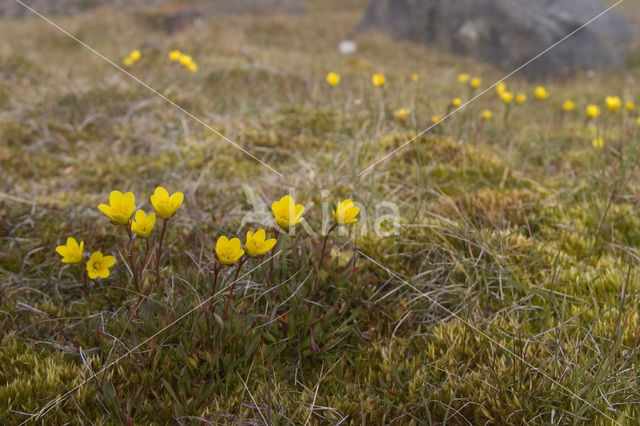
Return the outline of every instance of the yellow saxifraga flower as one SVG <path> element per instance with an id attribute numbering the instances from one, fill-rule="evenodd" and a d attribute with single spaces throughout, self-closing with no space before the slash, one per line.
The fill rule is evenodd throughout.
<path id="1" fill-rule="evenodd" d="M 151 195 L 150 200 L 158 216 L 164 219 L 168 219 L 172 217 L 183 202 L 184 198 L 184 193 L 179 192 L 169 195 L 168 191 L 163 186 L 158 186 L 155 190 L 153 195 Z"/>
<path id="2" fill-rule="evenodd" d="M 621 108 L 622 104 L 622 103 L 621 99 L 617 96 L 607 96 L 605 100 L 607 108 L 612 112 L 614 112 Z"/>
<path id="3" fill-rule="evenodd" d="M 566 100 L 563 104 L 562 109 L 563 111 L 568 112 L 575 110 L 576 106 L 574 102 L 571 100 Z"/>
<path id="4" fill-rule="evenodd" d="M 294 199 L 288 195 L 283 197 L 278 201 L 273 202 L 271 207 L 277 224 L 282 228 L 288 228 L 302 222 L 303 218 L 302 216 L 305 209 L 303 205 L 296 205 Z"/>
<path id="5" fill-rule="evenodd" d="M 87 271 L 90 279 L 103 278 L 107 278 L 110 273 L 109 268 L 115 264 L 115 258 L 112 256 L 105 256 L 99 251 L 92 254 L 86 266 Z"/>
<path id="6" fill-rule="evenodd" d="M 338 203 L 336 209 L 332 213 L 336 222 L 341 225 L 354 223 L 358 221 L 359 208 L 353 205 L 353 200 L 347 199 Z"/>
<path id="7" fill-rule="evenodd" d="M 169 58 L 171 61 L 176 62 L 180 61 L 182 54 L 179 50 L 173 50 L 169 52 Z"/>
<path id="8" fill-rule="evenodd" d="M 454 98 L 452 102 L 452 106 L 455 108 L 457 108 L 462 104 L 462 100 L 459 98 Z"/>
<path id="9" fill-rule="evenodd" d="M 475 89 L 475 88 L 479 87 L 482 83 L 482 79 L 478 77 L 477 77 L 470 79 L 470 87 Z"/>
<path id="10" fill-rule="evenodd" d="M 329 72 L 326 77 L 326 80 L 329 85 L 333 87 L 338 86 L 341 80 L 341 79 L 340 75 L 334 72 Z"/>
<path id="11" fill-rule="evenodd" d="M 506 91 L 506 83 L 503 81 L 496 84 L 496 91 L 499 95 Z"/>
<path id="12" fill-rule="evenodd" d="M 225 265 L 231 265 L 237 262 L 245 253 L 242 247 L 241 241 L 237 238 L 234 238 L 230 240 L 225 236 L 222 236 L 218 238 L 215 249 L 218 260 Z"/>
<path id="13" fill-rule="evenodd" d="M 586 108 L 586 113 L 589 118 L 595 118 L 599 116 L 601 112 L 599 106 L 594 104 L 588 104 Z"/>
<path id="14" fill-rule="evenodd" d="M 484 110 L 481 114 L 481 118 L 484 120 L 488 120 L 492 118 L 492 112 L 489 110 Z"/>
<path id="15" fill-rule="evenodd" d="M 259 229 L 255 234 L 251 231 L 248 231 L 245 245 L 246 253 L 251 257 L 259 257 L 270 251 L 274 247 L 276 243 L 276 238 L 266 239 L 266 233 L 264 229 Z"/>
<path id="16" fill-rule="evenodd" d="M 67 240 L 66 245 L 61 245 L 56 247 L 56 251 L 62 258 L 62 262 L 70 264 L 78 263 L 82 261 L 83 251 L 84 245 L 84 241 L 81 241 L 79 245 L 74 238 L 70 237 Z"/>
<path id="17" fill-rule="evenodd" d="M 372 77 L 372 84 L 376 87 L 380 87 L 385 85 L 386 81 L 386 77 L 382 74 L 377 73 L 379 74 L 374 74 Z"/>
<path id="18" fill-rule="evenodd" d="M 549 93 L 545 87 L 543 86 L 539 86 L 535 88 L 535 97 L 540 100 L 544 100 L 550 97 Z"/>
<path id="19" fill-rule="evenodd" d="M 186 54 L 182 54 L 179 59 L 180 64 L 186 67 L 187 66 L 191 63 L 193 62 L 192 57 L 191 56 Z"/>
<path id="20" fill-rule="evenodd" d="M 523 93 L 518 93 L 515 98 L 516 104 L 520 105 L 526 102 L 527 100 L 527 95 Z"/>
<path id="21" fill-rule="evenodd" d="M 411 113 L 411 109 L 409 108 L 401 108 L 394 111 L 394 117 L 399 120 L 402 121 L 406 120 L 406 119 L 409 115 Z"/>
<path id="22" fill-rule="evenodd" d="M 603 138 L 601 137 L 598 138 L 593 140 L 592 142 L 592 146 L 598 148 L 602 148 L 605 144 L 605 142 Z"/>
<path id="23" fill-rule="evenodd" d="M 462 84 L 466 84 L 468 83 L 470 79 L 470 75 L 467 73 L 460 73 L 458 77 L 458 81 Z"/>
<path id="24" fill-rule="evenodd" d="M 514 96 L 511 92 L 505 91 L 500 94 L 500 96 L 502 100 L 505 104 L 510 104 L 512 101 Z"/>
<path id="25" fill-rule="evenodd" d="M 635 105 L 633 101 L 627 101 L 625 104 L 625 106 L 626 110 L 631 111 L 635 109 Z"/>
<path id="26" fill-rule="evenodd" d="M 198 70 L 198 66 L 197 65 L 195 62 L 190 62 L 187 66 L 186 64 L 187 69 L 192 73 L 197 71 Z"/>
<path id="27" fill-rule="evenodd" d="M 109 218 L 114 224 L 125 225 L 128 223 L 135 210 L 135 197 L 133 193 L 127 192 L 124 194 L 117 190 L 110 193 L 109 201 L 109 205 L 101 204 L 98 206 L 99 210 Z"/>
<path id="28" fill-rule="evenodd" d="M 131 67 L 132 66 L 134 62 L 132 58 L 128 57 L 127 57 L 123 60 L 123 64 L 127 67 Z"/>
<path id="29" fill-rule="evenodd" d="M 442 120 L 444 116 L 441 114 L 436 114 L 431 117 L 432 123 L 435 124 Z"/>
<path id="30" fill-rule="evenodd" d="M 420 78 L 418 74 L 415 73 L 411 75 L 411 80 L 414 82 L 418 82 Z"/>
<path id="31" fill-rule="evenodd" d="M 156 215 L 150 212 L 148 216 L 143 210 L 138 210 L 135 214 L 135 218 L 131 225 L 131 230 L 137 235 L 142 238 L 148 238 L 150 234 L 154 227 L 156 220 Z"/>

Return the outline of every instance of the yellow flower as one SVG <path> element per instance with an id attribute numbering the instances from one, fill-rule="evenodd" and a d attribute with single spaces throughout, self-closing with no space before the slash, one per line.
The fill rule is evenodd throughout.
<path id="1" fill-rule="evenodd" d="M 109 205 L 101 204 L 98 207 L 100 211 L 104 214 L 115 224 L 124 225 L 128 223 L 135 210 L 135 197 L 133 193 L 129 192 L 123 194 L 118 190 L 110 192 Z"/>
<path id="2" fill-rule="evenodd" d="M 126 57 L 123 61 L 123 63 L 126 67 L 130 67 L 132 66 L 134 62 L 130 57 Z"/>
<path id="3" fill-rule="evenodd" d="M 359 208 L 354 206 L 352 200 L 348 199 L 338 203 L 336 209 L 332 212 L 335 219 L 337 223 L 341 225 L 354 223 L 358 221 Z"/>
<path id="4" fill-rule="evenodd" d="M 500 96 L 502 100 L 505 104 L 510 104 L 512 101 L 514 96 L 511 92 L 505 91 L 501 93 Z"/>
<path id="5" fill-rule="evenodd" d="M 441 114 L 435 114 L 437 115 L 433 115 L 431 118 L 433 124 L 437 123 L 442 120 L 444 116 Z"/>
<path id="6" fill-rule="evenodd" d="M 476 88 L 480 86 L 482 82 L 482 79 L 478 77 L 477 77 L 470 79 L 470 87 L 475 89 Z"/>
<path id="7" fill-rule="evenodd" d="M 518 93 L 515 98 L 516 104 L 518 104 L 520 105 L 526 102 L 527 100 L 527 95 L 523 93 Z"/>
<path id="8" fill-rule="evenodd" d="M 131 225 L 131 230 L 135 233 L 142 238 L 148 238 L 150 234 L 154 227 L 156 220 L 156 215 L 153 213 L 151 213 L 147 216 L 144 211 L 138 210 L 135 214 L 135 218 Z"/>
<path id="9" fill-rule="evenodd" d="M 182 56 L 182 53 L 178 50 L 173 50 L 169 52 L 169 57 L 171 61 L 175 62 L 179 62 Z"/>
<path id="10" fill-rule="evenodd" d="M 394 117 L 399 120 L 404 121 L 411 112 L 411 108 L 401 108 L 394 111 Z"/>
<path id="11" fill-rule="evenodd" d="M 241 242 L 238 238 L 234 238 L 230 240 L 225 236 L 221 236 L 217 241 L 215 250 L 218 260 L 222 263 L 226 265 L 231 265 L 237 262 L 244 254 Z"/>
<path id="12" fill-rule="evenodd" d="M 186 54 L 181 54 L 180 58 L 179 59 L 180 64 L 186 67 L 187 66 L 191 63 L 193 62 L 193 60 L 191 56 Z"/>
<path id="13" fill-rule="evenodd" d="M 278 201 L 273 202 L 271 207 L 277 224 L 281 227 L 286 229 L 299 223 L 303 220 L 302 216 L 305 209 L 303 205 L 296 205 L 294 199 L 287 194 Z"/>
<path id="14" fill-rule="evenodd" d="M 563 111 L 567 112 L 572 111 L 574 110 L 576 106 L 574 102 L 571 100 L 566 100 L 563 105 L 562 107 Z"/>
<path id="15" fill-rule="evenodd" d="M 198 70 L 198 66 L 197 65 L 195 62 L 190 62 L 190 63 L 186 65 L 186 66 L 191 73 L 196 72 Z"/>
<path id="16" fill-rule="evenodd" d="M 489 110 L 484 110 L 481 114 L 481 118 L 484 120 L 490 120 L 492 117 L 492 112 Z"/>
<path id="17" fill-rule="evenodd" d="M 255 234 L 248 230 L 245 247 L 247 254 L 252 257 L 259 257 L 270 251 L 274 247 L 276 243 L 276 239 L 274 238 L 266 240 L 266 233 L 264 229 L 259 229 Z"/>
<path id="18" fill-rule="evenodd" d="M 599 106 L 594 104 L 588 104 L 586 108 L 586 113 L 589 118 L 595 118 L 599 116 L 601 112 Z"/>
<path id="19" fill-rule="evenodd" d="M 607 96 L 605 102 L 606 100 L 606 105 L 609 110 L 613 112 L 617 111 L 622 106 L 622 102 L 620 98 L 617 96 Z"/>
<path id="20" fill-rule="evenodd" d="M 462 100 L 459 98 L 454 98 L 452 102 L 452 106 L 455 108 L 457 108 L 462 104 Z"/>
<path id="21" fill-rule="evenodd" d="M 411 75 L 411 80 L 414 82 L 418 82 L 419 80 L 419 75 L 415 73 Z"/>
<path id="22" fill-rule="evenodd" d="M 386 81 L 386 77 L 382 74 L 374 74 L 372 77 L 372 82 L 374 86 L 379 87 L 385 85 Z"/>
<path id="23" fill-rule="evenodd" d="M 465 73 L 461 73 L 458 77 L 458 81 L 462 84 L 466 84 L 469 82 L 470 78 L 469 74 Z"/>
<path id="24" fill-rule="evenodd" d="M 543 86 L 539 86 L 535 88 L 535 97 L 540 100 L 544 100 L 548 98 L 549 98 L 549 93 L 545 87 Z"/>
<path id="25" fill-rule="evenodd" d="M 110 273 L 109 268 L 115 264 L 115 258 L 112 256 L 105 256 L 99 251 L 92 254 L 86 266 L 87 271 L 90 279 L 103 278 L 107 278 Z"/>
<path id="26" fill-rule="evenodd" d="M 136 49 L 131 51 L 129 56 L 134 62 L 138 61 L 141 57 L 141 53 L 140 50 Z"/>
<path id="27" fill-rule="evenodd" d="M 329 72 L 326 76 L 326 80 L 329 85 L 333 87 L 337 86 L 340 83 L 341 79 L 340 75 L 334 72 Z"/>
<path id="28" fill-rule="evenodd" d="M 82 261 L 84 243 L 82 240 L 79 245 L 76 240 L 72 237 L 68 237 L 66 245 L 61 245 L 56 247 L 56 251 L 62 258 L 62 262 L 70 264 L 78 263 Z"/>
<path id="29" fill-rule="evenodd" d="M 184 199 L 184 194 L 178 191 L 170 196 L 168 192 L 163 186 L 159 186 L 155 189 L 154 193 L 150 198 L 152 204 L 159 218 L 168 219 L 172 217 L 181 205 Z"/>
<path id="30" fill-rule="evenodd" d="M 592 145 L 593 147 L 602 148 L 605 144 L 604 138 L 600 137 L 596 139 L 595 138 L 592 142 Z"/>
<path id="31" fill-rule="evenodd" d="M 631 111 L 635 109 L 635 105 L 633 101 L 627 101 L 625 104 L 625 108 L 629 111 Z"/>
<path id="32" fill-rule="evenodd" d="M 496 87 L 496 91 L 499 95 L 506 91 L 506 84 L 503 80 L 502 82 L 497 83 Z"/>

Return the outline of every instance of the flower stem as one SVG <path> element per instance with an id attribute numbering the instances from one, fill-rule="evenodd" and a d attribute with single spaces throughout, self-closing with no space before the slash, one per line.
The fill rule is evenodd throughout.
<path id="1" fill-rule="evenodd" d="M 140 291 L 139 290 L 138 279 L 137 269 L 134 263 L 134 248 L 135 248 L 133 232 L 131 231 L 129 223 L 125 225 L 123 225 L 129 237 L 129 263 L 131 270 L 132 276 L 136 290 Z"/>
<path id="2" fill-rule="evenodd" d="M 325 235 L 322 247 L 320 254 L 319 262 L 319 266 L 322 266 L 322 263 L 324 258 L 326 247 L 327 241 L 330 233 L 337 227 L 337 223 L 334 223 L 329 229 L 326 235 Z"/>
<path id="3" fill-rule="evenodd" d="M 160 259 L 162 254 L 163 242 L 166 229 L 166 227 L 168 219 L 163 219 L 163 226 L 162 226 L 160 238 L 157 251 L 156 254 L 156 284 L 159 288 L 160 282 Z"/>
<path id="4" fill-rule="evenodd" d="M 232 283 L 228 294 L 228 298 L 226 303 L 224 312 L 223 319 L 226 319 L 228 314 L 228 309 L 233 295 L 233 291 L 235 287 L 239 273 L 240 270 L 244 263 L 245 258 L 243 258 L 238 262 Z"/>

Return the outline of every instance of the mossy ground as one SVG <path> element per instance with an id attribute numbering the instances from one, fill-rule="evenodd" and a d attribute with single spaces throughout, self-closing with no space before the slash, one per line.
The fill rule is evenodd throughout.
<path id="1" fill-rule="evenodd" d="M 355 424 L 521 424 L 630 423 L 638 417 L 639 273 L 640 238 L 637 111 L 603 115 L 607 145 L 601 150 L 590 146 L 596 131 L 584 120 L 583 106 L 612 94 L 640 101 L 634 80 L 639 68 L 546 83 L 552 98 L 543 102 L 532 99 L 532 85 L 517 76 L 507 82 L 510 91 L 527 91 L 531 100 L 503 115 L 504 107 L 492 91 L 362 176 L 358 173 L 414 136 L 455 97 L 468 98 L 469 92 L 456 81 L 459 71 L 482 76 L 487 85 L 503 75 L 489 67 L 374 34 L 360 35 L 358 55 L 341 58 L 335 46 L 359 19 L 364 2 L 311 2 L 307 16 L 268 18 L 228 17 L 169 36 L 144 25 L 146 11 L 103 9 L 57 23 L 117 63 L 133 48 L 142 49 L 142 59 L 131 69 L 135 75 L 282 173 L 279 177 L 41 20 L 3 21 L 0 27 L 0 274 L 0 423 L 16 423 L 61 398 L 37 423 L 220 424 L 318 424 L 345 421 Z M 398 204 L 400 228 L 394 236 L 381 237 L 370 229 L 332 238 L 328 264 L 317 265 L 318 238 L 281 238 L 273 265 L 250 263 L 243 269 L 229 317 L 223 318 L 226 293 L 185 316 L 210 294 L 211 276 L 204 274 L 216 236 L 235 234 L 249 206 L 247 184 L 267 205 L 295 186 L 296 198 L 307 205 L 306 222 L 318 231 L 325 188 L 331 201 L 349 197 L 364 203 L 371 218 L 380 201 Z M 159 289 L 150 273 L 148 296 L 137 294 L 123 265 L 126 237 L 95 208 L 114 189 L 134 191 L 141 203 L 160 184 L 185 193 L 187 201 L 169 228 L 163 286 Z M 118 265 L 111 277 L 83 288 L 77 268 L 63 266 L 53 249 L 73 234 L 89 247 L 117 254 Z M 167 60 L 167 51 L 177 48 L 192 55 L 200 67 L 194 75 Z M 374 71 L 387 74 L 387 87 L 376 91 L 368 80 Z M 342 74 L 342 84 L 330 90 L 323 80 L 329 70 Z M 414 112 L 404 123 L 393 118 L 393 109 L 409 106 Z M 576 100 L 578 111 L 560 115 L 560 106 L 567 97 Z M 485 107 L 494 110 L 494 119 L 483 125 L 477 117 Z M 386 266 L 392 275 L 367 259 L 367 255 Z M 420 82 L 409 81 L 411 73 L 420 73 Z M 231 282 L 231 269 L 221 281 Z"/>

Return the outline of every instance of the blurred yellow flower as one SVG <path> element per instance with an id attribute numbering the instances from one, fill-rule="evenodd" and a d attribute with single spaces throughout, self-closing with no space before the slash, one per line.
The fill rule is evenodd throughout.
<path id="1" fill-rule="evenodd" d="M 245 253 L 242 247 L 241 241 L 237 238 L 234 238 L 230 240 L 225 236 L 222 236 L 218 238 L 215 249 L 218 260 L 225 265 L 231 265 L 237 262 Z"/>
<path id="2" fill-rule="evenodd" d="M 180 64 L 184 66 L 189 66 L 187 65 L 193 62 L 192 56 L 185 54 L 181 54 L 180 58 L 179 59 Z"/>
<path id="3" fill-rule="evenodd" d="M 549 93 L 545 87 L 543 86 L 539 86 L 535 88 L 535 97 L 540 100 L 544 100 L 550 97 Z"/>
<path id="4" fill-rule="evenodd" d="M 586 108 L 586 113 L 589 118 L 595 118 L 599 116 L 601 112 L 599 106 L 594 104 L 588 104 Z"/>
<path id="5" fill-rule="evenodd" d="M 420 78 L 418 74 L 415 73 L 411 75 L 411 80 L 414 82 L 418 82 Z"/>
<path id="6" fill-rule="evenodd" d="M 443 119 L 443 114 L 435 114 L 437 115 L 433 115 L 431 118 L 433 124 L 437 123 Z"/>
<path id="7" fill-rule="evenodd" d="M 138 61 L 141 57 L 141 53 L 140 50 L 136 49 L 135 49 L 130 52 L 129 56 L 134 62 Z"/>
<path id="8" fill-rule="evenodd" d="M 484 120 L 488 120 L 492 118 L 492 112 L 489 110 L 483 110 L 481 114 L 481 118 Z"/>
<path id="9" fill-rule="evenodd" d="M 270 251 L 274 247 L 276 243 L 276 238 L 266 239 L 266 233 L 264 229 L 259 229 L 255 234 L 251 231 L 247 231 L 247 236 L 245 246 L 247 254 L 251 257 L 259 257 Z"/>
<path id="10" fill-rule="evenodd" d="M 459 98 L 454 98 L 452 102 L 452 106 L 455 108 L 459 108 L 462 103 L 462 100 Z"/>
<path id="11" fill-rule="evenodd" d="M 341 79 L 340 75 L 334 72 L 329 72 L 326 76 L 326 80 L 329 85 L 334 87 L 338 85 L 340 83 Z"/>
<path id="12" fill-rule="evenodd" d="M 169 52 L 169 57 L 171 61 L 176 62 L 180 61 L 182 54 L 179 50 L 173 50 Z"/>
<path id="13" fill-rule="evenodd" d="M 470 79 L 470 75 L 467 73 L 460 73 L 458 77 L 458 81 L 463 84 L 467 84 L 468 83 Z"/>
<path id="14" fill-rule="evenodd" d="M 294 199 L 287 194 L 278 201 L 273 202 L 271 207 L 277 224 L 281 227 L 286 229 L 299 223 L 303 220 L 302 216 L 305 209 L 303 205 L 296 205 Z"/>
<path id="15" fill-rule="evenodd" d="M 131 225 L 131 230 L 135 233 L 142 238 L 148 238 L 150 234 L 154 227 L 156 220 L 156 215 L 150 212 L 148 216 L 143 210 L 138 210 L 135 214 L 135 218 Z"/>
<path id="16" fill-rule="evenodd" d="M 639 117 L 636 122 L 639 127 L 640 127 L 640 117 Z"/>
<path id="17" fill-rule="evenodd" d="M 132 66 L 134 62 L 130 57 L 126 57 L 123 61 L 123 63 L 126 67 L 130 67 Z"/>
<path id="18" fill-rule="evenodd" d="M 470 79 L 470 87 L 475 89 L 475 88 L 479 87 L 482 83 L 482 79 L 478 77 L 477 77 Z"/>
<path id="19" fill-rule="evenodd" d="M 198 69 L 198 67 L 196 63 L 192 62 L 187 65 L 186 66 L 189 71 L 192 72 L 192 73 L 197 71 Z"/>
<path id="20" fill-rule="evenodd" d="M 406 119 L 409 115 L 411 113 L 411 109 L 409 108 L 401 108 L 394 111 L 394 117 L 399 120 L 402 121 L 406 120 Z"/>
<path id="21" fill-rule="evenodd" d="M 511 92 L 505 91 L 501 93 L 500 96 L 502 100 L 505 104 L 510 104 L 512 101 L 514 96 Z"/>
<path id="22" fill-rule="evenodd" d="M 625 108 L 629 111 L 631 111 L 635 109 L 635 105 L 633 101 L 627 101 L 625 104 Z"/>
<path id="23" fill-rule="evenodd" d="M 115 258 L 112 256 L 105 256 L 99 251 L 92 254 L 86 266 L 87 271 L 90 279 L 103 278 L 107 278 L 110 273 L 109 268 L 115 264 Z"/>
<path id="24" fill-rule="evenodd" d="M 567 112 L 575 110 L 576 106 L 574 102 L 571 100 L 567 100 L 563 103 L 562 110 L 566 112 Z"/>
<path id="25" fill-rule="evenodd" d="M 496 84 L 496 91 L 499 95 L 506 91 L 506 83 L 503 81 L 502 81 Z"/>
<path id="26" fill-rule="evenodd" d="M 382 74 L 377 73 L 379 74 L 374 74 L 372 77 L 372 82 L 374 86 L 379 87 L 385 85 L 386 81 L 386 77 Z"/>
<path id="27" fill-rule="evenodd" d="M 604 138 L 600 137 L 596 139 L 595 138 L 592 142 L 592 145 L 593 147 L 602 148 L 605 144 Z"/>
<path id="28" fill-rule="evenodd" d="M 518 104 L 520 105 L 526 102 L 527 100 L 527 95 L 523 93 L 518 93 L 515 98 L 516 104 Z"/>
<path id="29" fill-rule="evenodd" d="M 168 191 L 163 186 L 158 186 L 155 190 L 153 195 L 151 195 L 150 200 L 159 218 L 168 219 L 172 217 L 183 202 L 184 198 L 184 194 L 181 192 L 177 192 L 173 194 L 169 195 Z"/>
<path id="30" fill-rule="evenodd" d="M 614 112 L 621 108 L 622 104 L 622 103 L 621 99 L 617 96 L 607 96 L 605 100 L 607 108 L 612 112 Z"/>
<path id="31" fill-rule="evenodd" d="M 82 240 L 79 245 L 76 240 L 72 237 L 68 237 L 67 240 L 66 245 L 61 245 L 56 247 L 56 251 L 62 258 L 62 263 L 72 264 L 81 262 L 83 254 L 84 243 Z"/>
<path id="32" fill-rule="evenodd" d="M 133 193 L 129 192 L 123 194 L 118 190 L 110 192 L 109 205 L 101 204 L 98 206 L 99 210 L 109 218 L 114 224 L 125 225 L 128 223 L 135 210 L 135 197 Z"/>
<path id="33" fill-rule="evenodd" d="M 347 199 L 338 203 L 335 210 L 332 213 L 336 222 L 341 225 L 349 224 L 354 223 L 358 221 L 359 208 L 353 205 L 353 200 Z"/>

